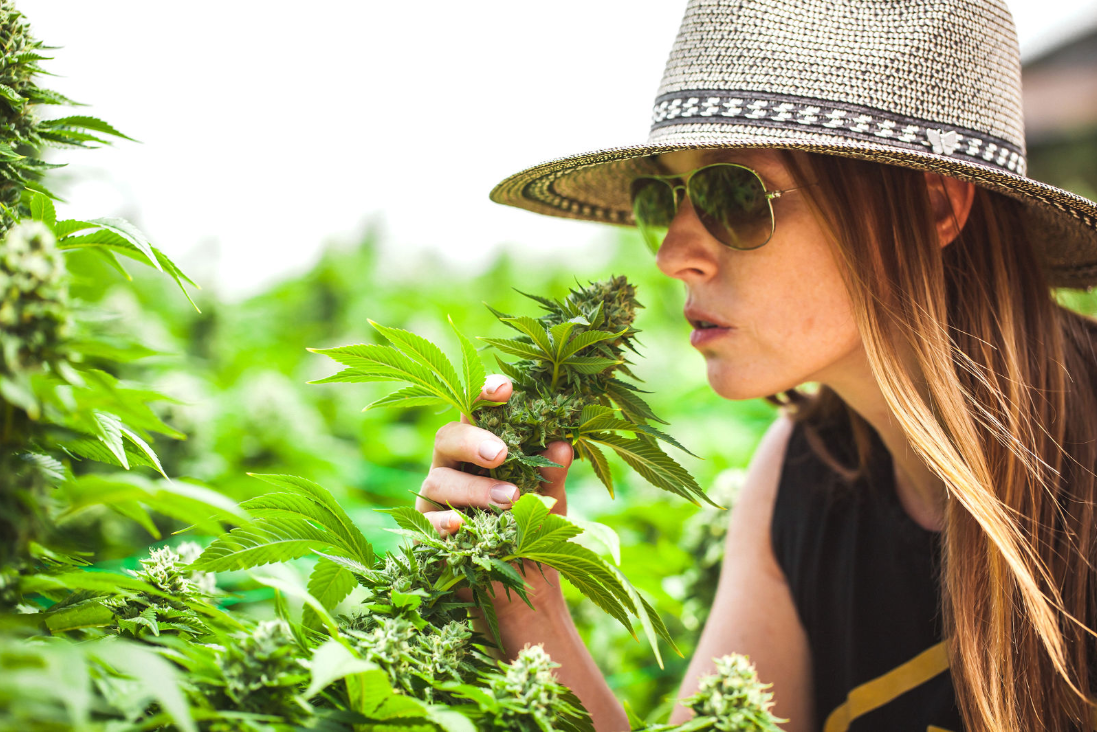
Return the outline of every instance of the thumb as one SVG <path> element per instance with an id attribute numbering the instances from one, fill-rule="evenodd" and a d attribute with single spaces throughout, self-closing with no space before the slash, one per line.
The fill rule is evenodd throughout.
<path id="1" fill-rule="evenodd" d="M 568 471 L 574 457 L 572 446 L 566 441 L 557 441 L 549 444 L 540 455 L 562 466 L 558 468 L 548 467 L 538 468 L 547 482 L 542 483 L 540 494 L 554 498 L 557 502 L 551 512 L 562 515 L 566 514 L 566 501 L 565 484 Z"/>

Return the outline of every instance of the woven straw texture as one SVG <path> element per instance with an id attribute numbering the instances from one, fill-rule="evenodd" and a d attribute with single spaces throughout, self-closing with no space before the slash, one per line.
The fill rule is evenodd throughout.
<path id="1" fill-rule="evenodd" d="M 657 171 L 647 156 L 684 149 L 784 148 L 852 157 L 943 173 L 1011 196 L 1027 203 L 1027 225 L 1053 285 L 1079 287 L 1097 285 L 1097 206 L 1086 199 L 1026 177 L 1019 57 L 1013 22 L 1000 0 L 690 0 L 653 106 L 652 129 L 647 142 L 549 161 L 510 176 L 490 193 L 494 201 L 550 215 L 626 225 L 633 224 L 627 189 L 635 175 Z"/>

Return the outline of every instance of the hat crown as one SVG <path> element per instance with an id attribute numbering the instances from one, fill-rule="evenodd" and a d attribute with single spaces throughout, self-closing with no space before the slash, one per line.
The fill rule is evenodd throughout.
<path id="1" fill-rule="evenodd" d="M 959 147 L 996 166 L 1024 173 L 1024 135 L 1018 43 L 1011 15 L 1001 0 L 690 0 L 660 86 L 650 141 L 664 142 L 682 124 L 726 124 L 807 130 L 842 136 L 859 131 L 875 138 L 899 139 L 906 127 L 912 139 L 938 153 L 951 154 Z M 863 118 L 860 131 L 853 120 Z"/>

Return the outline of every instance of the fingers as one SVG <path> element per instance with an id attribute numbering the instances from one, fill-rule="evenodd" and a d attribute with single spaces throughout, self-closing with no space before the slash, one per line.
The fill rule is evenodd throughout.
<path id="1" fill-rule="evenodd" d="M 504 375 L 498 374 L 492 374 L 486 378 L 484 387 L 479 395 L 479 399 L 497 402 L 504 402 L 508 400 L 514 391 L 510 379 Z"/>
<path id="2" fill-rule="evenodd" d="M 462 463 L 470 463 L 487 468 L 498 467 L 507 457 L 507 447 L 500 438 L 488 431 L 462 422 L 451 422 L 442 426 L 436 434 L 431 468 L 456 468 Z"/>
<path id="3" fill-rule="evenodd" d="M 450 510 L 448 511 L 428 511 L 423 514 L 430 522 L 441 537 L 445 538 L 457 532 L 463 522 L 463 516 L 457 511 Z"/>
<path id="4" fill-rule="evenodd" d="M 461 422 L 452 422 L 445 425 L 437 431 L 432 459 L 432 468 L 439 467 L 456 468 L 462 463 L 471 463 L 487 468 L 498 467 L 507 457 L 506 445 L 500 439 L 488 431 L 469 425 L 466 418 L 462 416 Z M 510 380 L 502 375 L 495 374 L 488 376 L 479 398 L 491 401 L 507 401 L 514 392 Z"/>

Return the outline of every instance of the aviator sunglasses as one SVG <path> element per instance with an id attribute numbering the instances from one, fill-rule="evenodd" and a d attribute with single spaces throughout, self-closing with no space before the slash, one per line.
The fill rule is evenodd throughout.
<path id="1" fill-rule="evenodd" d="M 758 249 L 769 241 L 776 226 L 771 200 L 805 186 L 768 192 L 758 172 L 742 165 L 730 163 L 714 163 L 682 175 L 651 175 L 636 178 L 631 184 L 630 195 L 635 222 L 652 253 L 657 252 L 677 211 L 681 200 L 679 190 L 688 197 L 697 216 L 708 232 L 723 245 L 736 250 Z"/>

